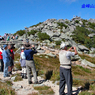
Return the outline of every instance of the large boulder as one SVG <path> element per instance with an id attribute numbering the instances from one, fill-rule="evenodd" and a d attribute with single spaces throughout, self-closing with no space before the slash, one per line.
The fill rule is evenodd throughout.
<path id="1" fill-rule="evenodd" d="M 81 61 L 81 64 L 86 66 L 95 67 L 95 64 L 92 63 L 84 59 L 84 60 Z"/>
<path id="2" fill-rule="evenodd" d="M 83 45 L 78 45 L 78 49 L 81 51 L 89 51 L 89 49 Z"/>
<path id="3" fill-rule="evenodd" d="M 51 38 L 53 35 L 53 31 L 51 30 L 46 29 L 42 29 L 42 33 L 47 33 Z"/>
<path id="4" fill-rule="evenodd" d="M 61 41 L 63 40 L 59 37 L 53 37 L 51 38 L 55 41 Z"/>
<path id="5" fill-rule="evenodd" d="M 95 37 L 95 33 L 94 33 L 87 35 L 91 38 L 93 38 L 94 35 Z"/>

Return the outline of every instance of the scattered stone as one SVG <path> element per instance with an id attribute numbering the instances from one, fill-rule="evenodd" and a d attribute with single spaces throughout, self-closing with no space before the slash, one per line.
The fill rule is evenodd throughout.
<path id="1" fill-rule="evenodd" d="M 16 77 L 16 76 L 10 78 L 12 79 L 10 80 L 14 81 Z"/>
<path id="2" fill-rule="evenodd" d="M 95 67 L 95 65 L 92 63 L 84 59 L 84 60 L 81 61 L 81 64 L 87 66 L 87 65 L 91 67 Z"/>
<path id="3" fill-rule="evenodd" d="M 49 54 L 45 54 L 47 55 L 51 57 L 57 58 L 55 57 L 57 56 L 51 53 L 47 53 Z"/>

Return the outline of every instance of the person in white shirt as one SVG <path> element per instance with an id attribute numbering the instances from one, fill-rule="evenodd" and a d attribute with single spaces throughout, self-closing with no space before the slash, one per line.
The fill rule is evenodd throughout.
<path id="1" fill-rule="evenodd" d="M 61 51 L 60 49 L 59 54 L 60 68 L 60 84 L 59 91 L 60 95 L 65 95 L 64 91 L 65 87 L 65 84 L 67 84 L 67 86 L 68 94 L 66 95 L 72 95 L 72 80 L 71 67 L 71 56 L 73 56 L 77 54 L 77 52 L 76 47 L 72 47 L 68 50 L 67 51 L 67 47 L 65 43 L 62 43 L 60 46 Z M 74 52 L 71 52 L 71 50 L 74 50 Z"/>
<path id="2" fill-rule="evenodd" d="M 22 45 L 21 49 L 20 60 L 20 61 L 22 69 L 22 78 L 23 78 L 27 79 L 26 72 L 26 59 L 24 51 L 25 49 Z"/>

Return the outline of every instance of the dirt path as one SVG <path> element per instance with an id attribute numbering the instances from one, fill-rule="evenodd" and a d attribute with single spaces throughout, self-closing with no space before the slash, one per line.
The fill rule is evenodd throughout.
<path id="1" fill-rule="evenodd" d="M 49 86 L 52 88 L 55 93 L 54 95 L 59 95 L 59 85 L 55 84 L 57 83 L 51 83 L 53 82 L 49 80 L 45 81 L 44 80 L 44 79 L 39 76 L 38 77 L 38 81 L 43 82 L 40 84 L 31 84 L 29 85 L 28 83 L 28 79 L 23 79 L 22 81 L 14 82 L 13 83 L 12 89 L 13 88 L 14 88 L 17 94 L 18 95 L 25 95 L 32 94 L 33 92 L 37 92 L 36 89 L 35 91 L 33 87 L 36 86 L 40 86 L 44 85 Z M 11 80 L 10 76 L 9 78 L 5 78 L 3 77 L 3 73 L 0 72 L 0 78 L 3 80 Z M 78 88 L 73 87 L 73 91 L 76 91 L 74 93 L 79 90 L 76 89 Z M 65 87 L 65 93 L 67 93 L 67 87 Z M 13 72 L 14 74 L 20 72 L 20 71 L 16 72 Z M 78 95 L 77 93 L 76 95 Z M 32 79 L 33 81 L 33 78 Z"/>

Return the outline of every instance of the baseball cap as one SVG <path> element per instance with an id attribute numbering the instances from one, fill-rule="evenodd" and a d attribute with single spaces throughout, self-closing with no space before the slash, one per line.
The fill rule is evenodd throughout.
<path id="1" fill-rule="evenodd" d="M 63 49 L 67 46 L 66 45 L 63 41 L 60 46 L 60 48 L 64 48 Z"/>
<path id="2" fill-rule="evenodd" d="M 7 46 L 8 45 L 3 45 L 4 50 Z"/>

